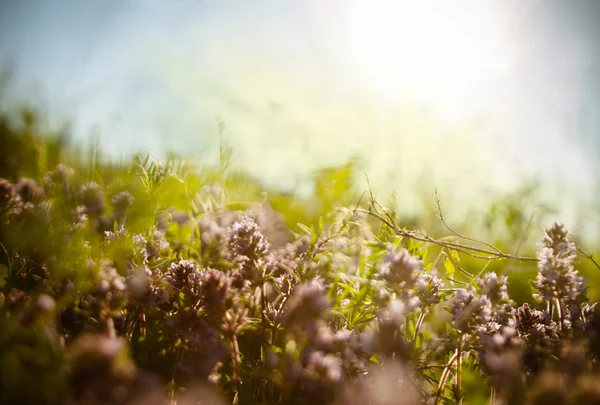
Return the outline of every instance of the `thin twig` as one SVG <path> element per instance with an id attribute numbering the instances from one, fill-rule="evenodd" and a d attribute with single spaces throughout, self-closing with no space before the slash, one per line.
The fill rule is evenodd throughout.
<path id="1" fill-rule="evenodd" d="M 415 330 L 414 332 L 412 341 L 415 342 L 418 335 L 419 330 L 425 317 L 428 308 L 424 308 L 424 309 L 419 315 L 417 322 L 415 326 Z"/>
<path id="2" fill-rule="evenodd" d="M 380 214 L 371 210 L 364 210 L 360 209 L 356 212 L 361 212 L 372 216 L 383 222 L 398 234 L 398 235 L 419 241 L 433 244 L 465 254 L 474 258 L 486 260 L 495 259 L 510 259 L 518 261 L 531 262 L 538 262 L 537 258 L 513 255 L 502 252 L 497 252 L 457 243 L 448 242 L 437 240 L 426 235 L 419 235 L 413 232 L 404 230 L 399 228 L 394 224 L 389 221 Z M 472 252 L 482 253 L 478 254 Z M 485 254 L 489 256 L 480 255 Z"/>
<path id="3" fill-rule="evenodd" d="M 472 238 L 468 237 L 457 232 L 450 227 L 445 220 L 443 214 L 441 207 L 440 199 L 437 190 L 435 192 L 437 208 L 438 210 L 439 218 L 443 224 L 451 233 L 460 238 L 473 242 L 482 244 L 497 252 L 498 253 L 502 254 L 501 250 L 494 246 L 484 241 L 482 241 Z"/>
<path id="4" fill-rule="evenodd" d="M 451 359 L 445 367 L 440 380 L 434 403 L 434 405 L 438 404 L 443 391 L 445 386 L 445 384 L 449 374 L 450 374 L 451 368 L 454 362 L 458 360 L 459 352 L 458 348 L 455 352 L 455 353 Z"/>
<path id="5" fill-rule="evenodd" d="M 600 269 L 600 266 L 593 257 L 594 256 L 590 253 L 588 253 L 584 252 L 581 248 L 577 248 L 577 249 L 582 255 L 588 259 L 599 269 Z"/>

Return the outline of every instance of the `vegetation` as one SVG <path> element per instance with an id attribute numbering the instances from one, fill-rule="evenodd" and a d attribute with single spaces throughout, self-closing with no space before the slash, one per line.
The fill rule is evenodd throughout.
<path id="1" fill-rule="evenodd" d="M 362 195 L 354 186 L 355 165 L 320 171 L 315 177 L 314 195 L 307 199 L 263 188 L 257 180 L 229 168 L 227 150 L 222 151 L 220 167 L 199 167 L 192 162 L 174 158 L 164 163 L 139 156 L 124 164 L 105 161 L 96 150 L 82 154 L 63 136 L 45 134 L 35 113 L 26 109 L 19 119 L 0 118 L 0 404 L 358 404 L 559 404 L 600 403 L 600 375 L 598 371 L 600 318 L 592 290 L 599 271 L 592 256 L 578 249 L 562 223 L 550 223 L 536 246 L 525 237 L 536 224 L 520 208 L 517 198 L 495 204 L 484 235 L 489 244 L 462 235 L 447 223 L 437 201 L 437 218 L 399 218 L 393 207 L 385 208 L 369 190 Z"/>

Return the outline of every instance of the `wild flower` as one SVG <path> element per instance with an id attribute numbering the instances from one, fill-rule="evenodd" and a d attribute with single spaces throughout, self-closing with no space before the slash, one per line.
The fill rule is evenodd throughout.
<path id="1" fill-rule="evenodd" d="M 133 196 L 127 191 L 121 191 L 111 197 L 111 203 L 113 207 L 114 214 L 116 218 L 119 222 L 123 222 L 128 209 L 133 203 Z"/>
<path id="2" fill-rule="evenodd" d="M 147 256 L 148 261 L 159 259 L 162 255 L 167 254 L 171 251 L 171 246 L 169 242 L 166 237 L 165 233 L 158 230 L 155 230 L 151 235 L 146 245 L 145 252 Z"/>
<path id="3" fill-rule="evenodd" d="M 492 301 L 485 295 L 478 295 L 474 289 L 469 289 L 461 288 L 456 290 L 456 296 L 452 299 L 449 310 L 452 315 L 452 325 L 455 330 L 462 334 L 477 337 L 494 330 L 498 327 L 492 323 L 493 319 L 493 308 Z"/>
<path id="4" fill-rule="evenodd" d="M 69 390 L 72 402 L 81 403 L 125 403 L 137 377 L 137 371 L 133 362 L 127 357 L 126 344 L 124 340 L 95 335 L 85 335 L 77 339 L 69 349 L 67 362 Z"/>
<path id="5" fill-rule="evenodd" d="M 506 305 L 510 306 L 515 302 L 509 297 L 507 288 L 508 276 L 499 276 L 494 272 L 489 273 L 486 273 L 476 280 L 476 282 L 481 292 L 488 297 L 489 297 L 493 305 Z"/>
<path id="6" fill-rule="evenodd" d="M 228 240 L 229 235 L 227 231 L 233 223 L 240 220 L 244 217 L 244 213 L 240 211 L 232 211 L 221 209 L 220 210 L 212 211 L 205 213 L 196 221 L 196 227 L 194 227 L 194 236 L 201 239 L 203 251 L 212 249 L 217 254 L 224 254 Z"/>
<path id="7" fill-rule="evenodd" d="M 115 241 L 122 237 L 126 236 L 127 234 L 127 230 L 123 227 L 122 227 L 115 231 L 105 231 L 104 234 L 104 239 L 110 241 Z M 86 215 L 82 213 L 81 215 Z"/>
<path id="8" fill-rule="evenodd" d="M 198 277 L 199 287 L 197 294 L 199 302 L 207 316 L 219 320 L 223 317 L 227 307 L 231 305 L 234 293 L 230 288 L 228 277 L 222 271 L 211 269 L 207 269 L 200 272 Z"/>
<path id="9" fill-rule="evenodd" d="M 413 310 L 399 299 L 393 299 L 389 301 L 387 308 L 379 313 L 377 317 L 378 333 L 377 349 L 385 357 L 394 357 L 400 359 L 408 359 L 412 350 L 403 333 L 406 316 Z"/>
<path id="10" fill-rule="evenodd" d="M 315 280 L 310 281 L 310 282 L 296 286 L 293 290 L 290 298 L 286 304 L 283 312 L 281 322 L 286 326 L 307 324 L 323 318 L 327 313 L 330 307 L 330 303 L 325 293 L 324 287 L 322 283 Z"/>
<path id="11" fill-rule="evenodd" d="M 522 339 L 525 343 L 524 360 L 524 367 L 531 372 L 537 372 L 543 368 L 548 357 L 557 354 L 560 338 L 557 324 L 551 319 L 549 313 L 531 308 L 527 303 L 522 306 L 513 310 L 511 319 L 509 320 L 508 325 L 516 330 L 518 337 Z"/>
<path id="12" fill-rule="evenodd" d="M 26 203 L 37 202 L 41 200 L 44 196 L 44 192 L 42 188 L 38 184 L 35 180 L 28 178 L 21 178 L 16 186 L 16 190 L 20 197 L 22 201 Z"/>
<path id="13" fill-rule="evenodd" d="M 149 259 L 148 242 L 145 237 L 141 234 L 135 234 L 132 238 L 134 245 L 134 254 L 140 257 L 142 264 L 147 264 Z"/>
<path id="14" fill-rule="evenodd" d="M 66 194 L 70 191 L 71 187 L 71 183 L 73 178 L 75 174 L 75 170 L 67 165 L 61 163 L 57 165 L 53 172 L 47 173 L 44 177 L 44 189 L 46 194 L 54 194 L 57 192 L 61 191 Z"/>
<path id="15" fill-rule="evenodd" d="M 424 306 L 432 306 L 441 302 L 441 292 L 444 287 L 442 279 L 437 276 L 435 272 L 419 272 L 415 285 L 416 295 Z"/>
<path id="16" fill-rule="evenodd" d="M 86 227 L 89 222 L 89 217 L 88 217 L 86 208 L 83 206 L 77 206 L 75 210 L 75 217 L 72 229 L 73 231 L 77 229 L 82 229 Z M 112 232 L 109 237 L 106 238 L 109 239 L 114 236 Z M 107 235 L 105 231 L 105 233 L 105 238 Z"/>
<path id="17" fill-rule="evenodd" d="M 383 259 L 383 263 L 380 268 L 380 274 L 383 279 L 389 283 L 407 289 L 411 288 L 417 280 L 419 273 L 424 271 L 421 261 L 415 257 L 412 256 L 407 250 L 403 248 L 397 251 L 392 247 L 390 246 L 387 253 Z"/>
<path id="18" fill-rule="evenodd" d="M 570 242 L 568 238 L 569 232 L 565 228 L 563 223 L 555 222 L 551 226 L 545 229 L 545 236 L 538 244 L 538 249 L 541 250 L 545 248 L 551 248 L 556 256 L 564 258 L 573 258 L 576 254 L 576 248 L 575 244 Z"/>
<path id="19" fill-rule="evenodd" d="M 589 301 L 583 279 L 574 268 L 577 250 L 563 224 L 553 223 L 538 246 L 538 274 L 534 284 L 536 296 L 548 306 L 516 305 L 508 294 L 508 281 L 519 280 L 492 271 L 464 281 L 463 289 L 445 288 L 441 277 L 411 251 L 392 244 L 387 230 L 376 238 L 366 210 L 340 208 L 334 216 L 324 216 L 323 233 L 306 232 L 293 238 L 281 215 L 264 201 L 243 211 L 229 211 L 225 191 L 202 191 L 186 211 L 179 211 L 159 193 L 167 172 L 180 175 L 173 167 L 166 170 L 142 164 L 149 182 L 132 181 L 129 190 L 110 195 L 110 216 L 105 215 L 105 191 L 127 184 L 124 177 L 97 176 L 104 183 L 87 182 L 64 165 L 45 176 L 44 191 L 34 180 L 22 178 L 16 185 L 0 178 L 1 223 L 0 236 L 0 367 L 15 370 L 0 380 L 0 402 L 7 402 L 3 392 L 30 392 L 25 389 L 6 391 L 6 381 L 26 380 L 24 370 L 43 384 L 49 370 L 57 370 L 54 383 L 65 388 L 51 403 L 126 403 L 142 385 L 140 370 L 149 370 L 169 385 L 171 403 L 180 391 L 194 387 L 194 380 L 214 385 L 230 402 L 249 403 L 372 403 L 440 403 L 464 395 L 467 403 L 466 382 L 478 378 L 494 387 L 495 404 L 528 404 L 554 400 L 585 404 L 597 398 L 600 322 L 596 304 Z M 186 195 L 201 180 L 192 176 L 175 194 Z M 43 228 L 41 238 L 26 239 Z M 131 210 L 134 194 L 140 210 Z M 40 394 L 29 402 L 46 402 Z M 38 369 L 47 360 L 56 364 Z M 462 262 L 468 268 L 475 260 Z"/>
<path id="20" fill-rule="evenodd" d="M 564 229 L 564 225 L 559 223 L 555 223 L 545 230 L 546 234 L 544 238 L 538 245 L 538 272 L 534 286 L 538 292 L 534 295 L 534 299 L 551 301 L 555 299 L 564 300 L 567 302 L 576 302 L 578 298 L 581 294 L 585 294 L 584 287 L 584 280 L 573 267 L 573 263 L 576 257 L 576 250 L 575 245 L 568 240 L 568 232 Z"/>
<path id="21" fill-rule="evenodd" d="M 189 286 L 190 280 L 195 281 L 199 281 L 200 277 L 200 272 L 195 263 L 191 260 L 186 260 L 182 259 L 177 262 L 173 262 L 169 267 L 165 275 L 165 280 L 171 284 L 175 289 L 180 290 L 187 286 Z"/>
<path id="22" fill-rule="evenodd" d="M 318 350 L 316 351 L 312 351 L 306 354 L 305 362 L 302 378 L 304 384 L 317 384 L 320 388 L 322 385 L 337 384 L 342 382 L 343 377 L 342 360 L 338 357 L 330 353 L 326 353 Z"/>
<path id="23" fill-rule="evenodd" d="M 0 178 L 0 208 L 5 209 L 9 207 L 15 200 L 17 196 L 17 193 L 14 185 L 6 179 Z"/>
<path id="24" fill-rule="evenodd" d="M 240 220 L 233 223 L 228 230 L 229 235 L 229 244 L 231 259 L 239 268 L 243 275 L 251 281 L 260 279 L 262 276 L 260 267 L 264 262 L 265 257 L 269 249 L 269 243 L 261 232 L 257 223 L 249 217 L 245 217 Z"/>
<path id="25" fill-rule="evenodd" d="M 379 299 L 382 303 L 386 302 L 390 293 L 395 294 L 409 308 L 409 312 L 415 310 L 421 306 L 421 297 L 435 299 L 435 291 L 433 290 L 438 288 L 430 285 L 429 292 L 433 293 L 434 297 L 426 297 L 429 282 L 437 282 L 437 279 L 430 278 L 426 280 L 425 272 L 421 260 L 411 255 L 406 249 L 402 248 L 398 250 L 390 244 L 388 250 L 379 269 L 379 276 L 386 282 L 385 288 L 380 291 Z"/>
<path id="26" fill-rule="evenodd" d="M 556 336 L 557 326 L 555 322 L 551 320 L 550 316 L 547 312 L 533 309 L 526 303 L 513 311 L 513 317 L 509 324 L 516 329 L 520 337 L 525 338 L 530 336 L 554 338 Z"/>
<path id="27" fill-rule="evenodd" d="M 97 216 L 102 214 L 105 208 L 104 193 L 101 186 L 94 182 L 89 182 L 81 186 L 80 191 L 80 199 L 81 203 L 85 208 L 86 214 L 94 216 Z"/>
<path id="28" fill-rule="evenodd" d="M 517 335 L 517 331 L 512 327 L 506 326 L 491 335 L 487 336 L 483 340 L 483 345 L 479 353 L 483 369 L 489 377 L 492 384 L 499 392 L 506 402 L 510 403 L 513 396 L 517 394 L 516 392 L 520 387 L 520 381 L 523 369 L 523 353 L 524 343 Z"/>

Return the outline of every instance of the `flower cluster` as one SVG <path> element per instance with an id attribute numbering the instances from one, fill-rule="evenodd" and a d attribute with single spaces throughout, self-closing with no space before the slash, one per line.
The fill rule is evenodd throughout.
<path id="1" fill-rule="evenodd" d="M 0 239 L 3 255 L 0 259 L 0 362 L 6 378 L 0 379 L 0 403 L 10 403 L 14 394 L 23 391 L 26 403 L 118 404 L 181 402 L 197 403 L 194 387 L 209 387 L 230 402 L 245 404 L 432 403 L 462 399 L 467 382 L 482 381 L 480 392 L 493 390 L 496 403 L 537 403 L 552 394 L 552 380 L 558 397 L 566 403 L 597 395 L 600 324 L 595 303 L 589 302 L 584 281 L 575 268 L 577 250 L 561 223 L 550 226 L 538 247 L 538 273 L 534 285 L 537 301 L 530 305 L 509 290 L 518 279 L 499 266 L 486 273 L 474 261 L 462 260 L 462 265 L 475 267 L 474 278 L 468 270 L 452 277 L 436 270 L 432 257 L 443 257 L 445 252 L 426 253 L 421 245 L 376 229 L 363 212 L 342 209 L 314 228 L 298 226 L 305 233 L 297 234 L 283 225 L 285 218 L 267 203 L 245 205 L 239 210 L 228 209 L 226 190 L 183 179 L 175 164 L 157 165 L 139 164 L 140 179 L 118 178 L 89 182 L 73 169 L 61 164 L 42 179 L 0 180 Z M 40 377 L 39 387 L 31 385 L 29 375 Z M 576 388 L 577 395 L 565 392 L 566 383 Z"/>
<path id="2" fill-rule="evenodd" d="M 542 300 L 542 299 L 551 301 L 558 298 L 573 302 L 577 302 L 579 296 L 584 293 L 584 281 L 582 277 L 578 275 L 578 271 L 574 269 L 573 263 L 576 257 L 576 252 L 575 245 L 567 239 L 568 232 L 564 229 L 564 225 L 559 223 L 554 223 L 552 226 L 546 229 L 546 234 L 542 242 L 540 242 L 537 254 L 538 260 L 538 274 L 536 279 L 535 286 L 538 291 L 534 298 Z"/>

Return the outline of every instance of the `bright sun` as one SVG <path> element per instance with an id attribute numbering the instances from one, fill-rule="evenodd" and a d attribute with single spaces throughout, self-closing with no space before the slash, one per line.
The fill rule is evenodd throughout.
<path id="1" fill-rule="evenodd" d="M 496 79 L 509 70 L 511 63 L 511 55 L 507 37 L 496 10 L 482 2 L 468 1 L 441 2 L 424 0 L 414 1 L 356 1 L 349 9 L 348 19 L 349 33 L 346 51 L 355 68 L 359 69 L 362 75 L 367 77 L 376 92 L 389 99 L 399 101 L 408 97 L 416 97 L 446 110 L 467 97 L 472 103 L 474 98 L 489 97 L 489 87 Z"/>

